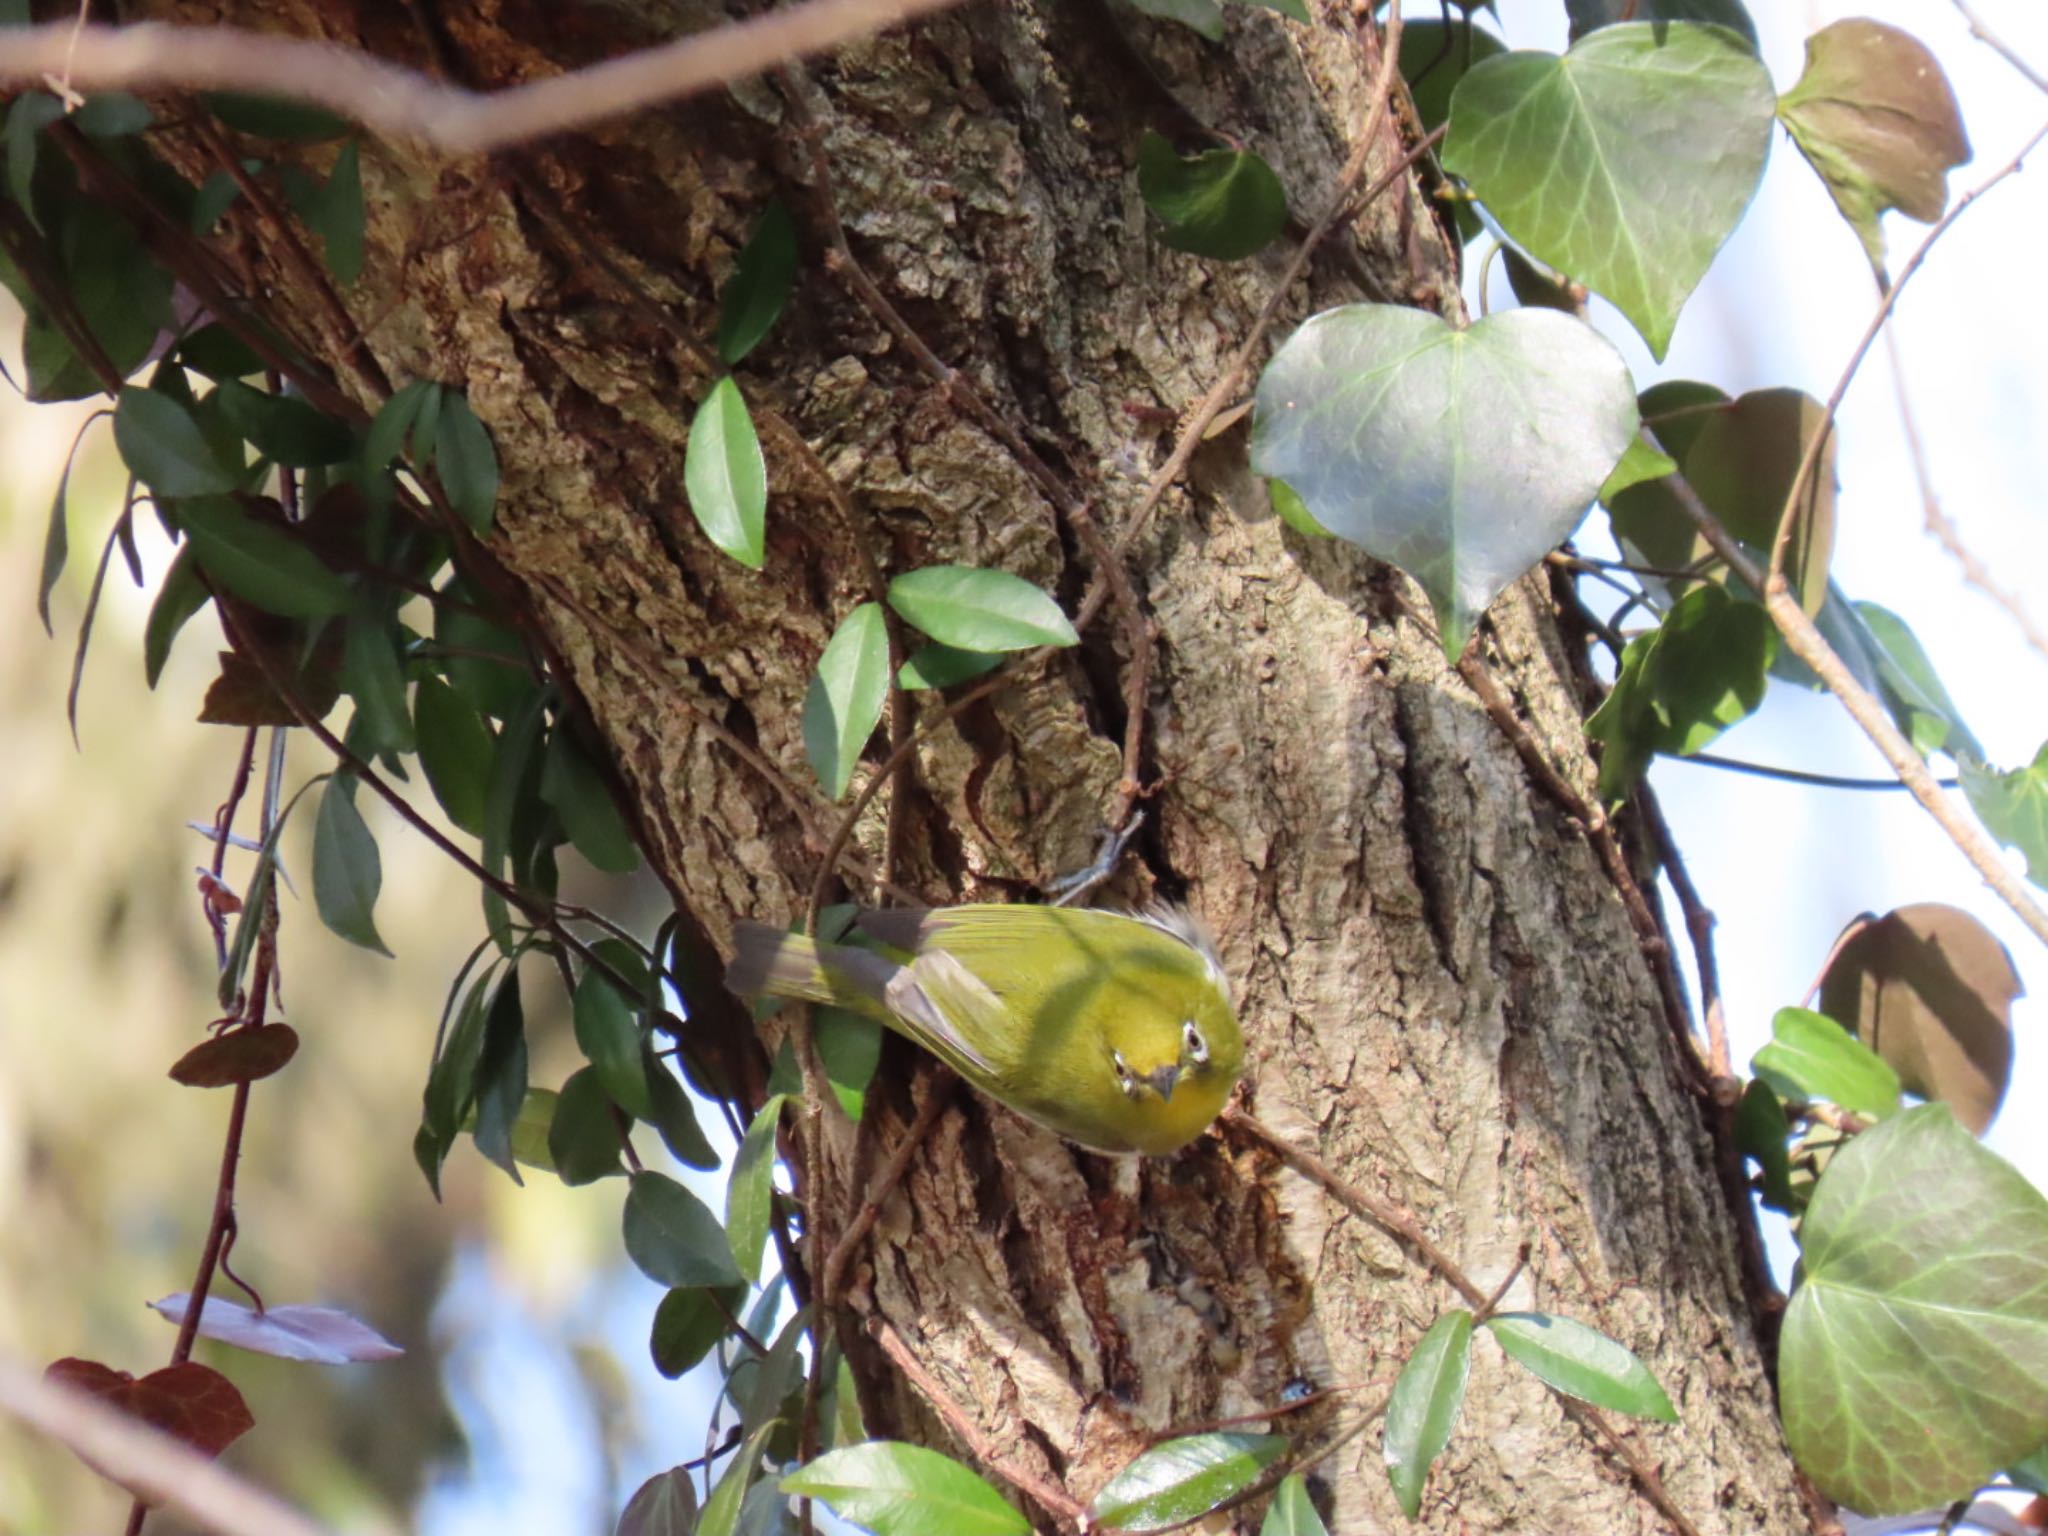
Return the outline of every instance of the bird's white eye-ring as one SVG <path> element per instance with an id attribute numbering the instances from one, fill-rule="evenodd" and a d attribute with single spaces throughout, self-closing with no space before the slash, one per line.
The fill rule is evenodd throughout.
<path id="1" fill-rule="evenodd" d="M 1120 1088 L 1127 1096 L 1135 1096 L 1138 1086 L 1136 1078 L 1128 1064 L 1122 1056 L 1120 1051 L 1112 1051 L 1112 1060 Z"/>
<path id="2" fill-rule="evenodd" d="M 1186 1055 L 1195 1065 L 1205 1065 L 1209 1060 L 1209 1051 L 1204 1038 L 1193 1020 L 1184 1021 L 1184 1047 Z"/>

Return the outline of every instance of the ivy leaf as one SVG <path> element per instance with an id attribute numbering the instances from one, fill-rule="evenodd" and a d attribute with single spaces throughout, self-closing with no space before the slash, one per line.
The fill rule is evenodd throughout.
<path id="1" fill-rule="evenodd" d="M 1903 1090 L 1948 1104 L 1966 1128 L 1981 1136 L 1997 1113 L 2009 1083 L 2013 1058 L 2012 1005 L 2023 989 L 2008 952 L 1992 932 L 1969 913 L 1940 903 L 1915 903 L 1863 924 L 1832 956 L 1821 984 L 1821 1011 L 1848 1027 L 1896 1071 Z"/>
<path id="2" fill-rule="evenodd" d="M 317 618 L 344 615 L 355 603 L 354 589 L 343 577 L 328 568 L 312 550 L 280 525 L 248 514 L 233 499 L 223 496 L 205 496 L 182 501 L 175 516 L 189 539 L 198 562 L 210 578 L 265 611 L 289 617 Z"/>
<path id="3" fill-rule="evenodd" d="M 587 967 L 575 988 L 572 1008 L 576 1041 L 610 1098 L 635 1119 L 647 1119 L 654 1109 L 644 1065 L 641 1028 L 628 1002 L 604 974 Z"/>
<path id="4" fill-rule="evenodd" d="M 1565 0 L 1571 23 L 1570 40 L 1574 42 L 1590 31 L 1624 21 L 1658 22 L 1683 21 L 1706 23 L 1725 27 L 1744 38 L 1753 53 L 1757 48 L 1756 26 L 1740 0 Z"/>
<path id="5" fill-rule="evenodd" d="M 1767 70 L 1739 36 L 1718 27 L 1637 21 L 1591 30 L 1562 57 L 1533 51 L 1508 53 L 1478 64 L 1457 84 L 1442 158 L 1446 170 L 1465 179 L 1512 239 L 1548 266 L 1576 278 L 1614 303 L 1642 335 L 1656 359 L 1663 359 L 1680 309 L 1753 197 L 1768 154 L 1775 96 Z"/>
<path id="6" fill-rule="evenodd" d="M 1885 1061 L 1833 1019 L 1803 1008 L 1782 1008 L 1773 1018 L 1773 1040 L 1758 1051 L 1751 1064 L 1754 1074 L 1789 1099 L 1831 1103 L 1853 1113 L 1876 1119 L 1895 1112 L 1899 1105 L 1899 1077 Z"/>
<path id="7" fill-rule="evenodd" d="M 1913 631 L 1897 615 L 1875 603 L 1860 600 L 1848 605 L 1861 626 L 1866 643 L 1863 647 L 1875 669 L 1877 688 L 1900 730 L 1923 756 L 1942 749 L 1954 756 L 1981 756 L 1981 750 Z"/>
<path id="8" fill-rule="evenodd" d="M 698 1512 L 691 1470 L 678 1465 L 655 1475 L 640 1486 L 629 1499 L 615 1527 L 614 1536 L 690 1536 Z"/>
<path id="9" fill-rule="evenodd" d="M 825 647 L 806 693 L 801 719 L 806 758 L 833 802 L 843 798 L 860 755 L 879 721 L 888 694 L 890 671 L 886 629 L 880 605 L 869 601 L 856 607 L 838 626 Z"/>
<path id="10" fill-rule="evenodd" d="M 1803 1277 L 1784 1316 L 1779 1362 L 1780 1401 L 1787 1440 L 1799 1466 L 1829 1498 L 1875 1517 L 1943 1505 L 1970 1494 L 1994 1472 L 2048 1443 L 2048 1200 L 2011 1166 L 1979 1145 L 1941 1104 L 1904 1110 L 1838 1149 L 1817 1184 L 1801 1227 Z"/>
<path id="11" fill-rule="evenodd" d="M 1426 134 L 1449 120 L 1452 94 L 1458 82 L 1478 63 L 1507 51 L 1500 37 L 1475 25 L 1469 17 L 1453 23 L 1430 19 L 1404 20 L 1399 59 L 1400 72 L 1409 85 L 1419 121 Z"/>
<path id="12" fill-rule="evenodd" d="M 430 676 L 421 678 L 415 688 L 413 707 L 417 750 L 430 787 L 449 820 L 460 829 L 480 838 L 483 832 L 494 751 L 494 739 L 479 713 L 443 679 Z"/>
<path id="13" fill-rule="evenodd" d="M 1756 709 L 1766 689 L 1768 667 L 1777 647 L 1776 630 L 1760 604 L 1733 599 L 1721 586 L 1702 585 L 1683 597 L 1653 633 L 1635 638 L 1625 648 L 1620 672 L 1607 698 L 1586 723 L 1587 736 L 1604 743 L 1598 791 L 1610 805 L 1621 800 L 1654 754 L 1687 755 L 1699 751 Z"/>
<path id="14" fill-rule="evenodd" d="M 1894 208 L 1925 224 L 1940 219 L 1947 203 L 1946 172 L 1971 160 L 1971 152 L 1954 95 L 1935 55 L 1909 33 L 1873 20 L 1855 18 L 1838 21 L 1807 37 L 1805 68 L 1798 82 L 1778 102 L 1777 113 L 1805 158 L 1822 179 L 1877 272 L 1884 270 L 1885 246 L 1879 215 Z"/>
<path id="15" fill-rule="evenodd" d="M 1792 1184 L 1788 1144 L 1792 1132 L 1782 1103 L 1769 1084 L 1755 1079 L 1747 1085 L 1734 1118 L 1734 1135 L 1739 1152 L 1758 1163 L 1762 1176 L 1761 1199 L 1765 1205 L 1789 1214 L 1796 1214 L 1797 1204 Z"/>
<path id="16" fill-rule="evenodd" d="M 208 1458 L 213 1458 L 256 1423 L 238 1389 L 223 1374 L 191 1360 L 153 1371 L 138 1379 L 95 1362 L 66 1357 L 50 1366 L 44 1375 L 96 1397 L 178 1439 Z"/>
<path id="17" fill-rule="evenodd" d="M 1305 1478 L 1299 1473 L 1294 1473 L 1283 1479 L 1276 1491 L 1260 1529 L 1259 1536 L 1330 1536 L 1310 1497 Z"/>
<path id="18" fill-rule="evenodd" d="M 1958 758 L 1959 778 L 1971 807 L 1991 835 L 2005 845 L 2021 850 L 2026 858 L 2029 880 L 2048 889 L 2048 743 L 2044 743 L 2030 766 L 2000 773 L 1967 754 Z"/>
<path id="19" fill-rule="evenodd" d="M 498 460 L 490 437 L 462 394 L 446 392 L 438 418 L 435 453 L 438 474 L 452 508 L 479 538 L 488 537 L 493 527 L 500 476 Z"/>
<path id="20" fill-rule="evenodd" d="M 1138 180 L 1141 197 L 1162 226 L 1161 241 L 1174 250 L 1231 262 L 1256 254 L 1278 236 L 1287 221 L 1286 191 L 1266 162 L 1254 153 L 1217 148 L 1190 158 L 1179 157 L 1168 140 L 1148 128 L 1138 147 Z"/>
<path id="21" fill-rule="evenodd" d="M 1441 1315 L 1418 1342 L 1398 1376 L 1386 1409 L 1383 1449 L 1389 1477 L 1404 1513 L 1412 1520 L 1418 1517 L 1428 1470 L 1447 1445 L 1461 1409 L 1469 1368 L 1474 1315 L 1462 1308 Z"/>
<path id="22" fill-rule="evenodd" d="M 1485 1325 L 1506 1353 L 1554 1389 L 1597 1407 L 1669 1423 L 1677 1422 L 1677 1413 L 1653 1375 L 1631 1351 L 1605 1335 L 1569 1318 L 1533 1312 L 1495 1314 Z"/>
<path id="23" fill-rule="evenodd" d="M 715 384 L 694 415 L 685 450 L 685 491 L 696 519 L 715 546 L 753 570 L 762 568 L 765 556 L 766 469 L 755 428 L 736 382 L 728 375 Z"/>
<path id="24" fill-rule="evenodd" d="M 203 496 L 234 490 L 238 478 L 220 462 L 188 408 L 162 391 L 130 385 L 122 391 L 114 411 L 114 436 L 124 464 L 159 497 Z"/>
<path id="25" fill-rule="evenodd" d="M 772 1176 L 776 1161 L 776 1137 L 785 1098 L 780 1094 L 770 1096 L 755 1115 L 736 1154 L 728 1187 L 726 1228 L 732 1251 L 743 1276 L 750 1282 L 759 1282 L 763 1250 L 772 1218 L 773 1185 Z"/>
<path id="26" fill-rule="evenodd" d="M 1021 651 L 1041 645 L 1073 646 L 1079 637 L 1055 601 L 1035 585 L 1005 571 L 961 566 L 937 566 L 915 570 L 891 579 L 887 591 L 888 604 L 904 619 L 937 642 L 960 649 L 993 652 Z"/>
<path id="27" fill-rule="evenodd" d="M 354 801 L 356 781 L 351 774 L 339 773 L 328 780 L 316 818 L 313 851 L 313 883 L 317 909 L 323 923 L 339 937 L 389 958 L 391 953 L 376 931 L 372 914 L 381 888 L 381 862 L 377 845 Z"/>
<path id="28" fill-rule="evenodd" d="M 843 1519 L 871 1530 L 875 1536 L 1028 1536 L 1031 1524 L 983 1479 L 951 1458 L 919 1446 L 889 1441 L 873 1441 L 829 1451 L 780 1479 L 782 1493 L 821 1500 Z"/>
<path id="29" fill-rule="evenodd" d="M 1622 457 L 1601 487 L 1597 499 L 1604 505 L 1611 505 L 1617 496 L 1637 485 L 1667 477 L 1680 468 L 1675 460 L 1653 448 L 1638 437 L 1631 440 Z"/>
<path id="30" fill-rule="evenodd" d="M 613 1117 L 612 1102 L 594 1068 L 586 1066 L 573 1073 L 561 1088 L 548 1129 L 547 1146 L 556 1174 L 566 1186 L 577 1187 L 622 1171 L 620 1159 L 621 1136 Z"/>
<path id="31" fill-rule="evenodd" d="M 1132 1533 L 1163 1531 L 1197 1519 L 1248 1488 L 1290 1448 L 1285 1436 L 1212 1432 L 1167 1441 L 1141 1454 L 1102 1488 L 1088 1510 L 1092 1525 Z"/>
<path id="32" fill-rule="evenodd" d="M 742 1282 L 726 1236 L 712 1212 L 695 1195 L 671 1178 L 653 1171 L 633 1173 L 623 1215 L 624 1244 L 631 1260 L 650 1278 L 672 1288 L 733 1285 Z"/>
<path id="33" fill-rule="evenodd" d="M 771 330 L 786 306 L 794 284 L 799 259 L 795 224 L 784 204 L 772 200 L 761 214 L 721 293 L 717 337 L 720 358 L 729 367 L 737 365 Z"/>
<path id="34" fill-rule="evenodd" d="M 1285 480 L 1319 525 L 1405 571 L 1424 588 L 1435 610 L 1447 657 L 1460 655 L 1475 620 L 1499 591 L 1570 534 L 1637 432 L 1637 410 L 1627 368 L 1610 343 L 1582 321 L 1550 311 L 1525 309 L 1495 315 L 1461 331 L 1432 315 L 1393 305 L 1358 304 L 1325 311 L 1299 328 L 1269 363 L 1258 386 L 1251 464 L 1258 474 Z"/>

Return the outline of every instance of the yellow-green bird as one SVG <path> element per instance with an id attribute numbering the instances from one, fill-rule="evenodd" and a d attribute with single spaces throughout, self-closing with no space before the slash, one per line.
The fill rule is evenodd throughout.
<path id="1" fill-rule="evenodd" d="M 986 1094 L 1077 1143 L 1104 1152 L 1164 1155 L 1183 1147 L 1213 1122 L 1243 1070 L 1243 1040 L 1221 966 L 1206 934 L 1186 912 L 1161 906 L 1133 915 L 1109 910 L 989 904 L 932 909 L 862 910 L 855 927 L 870 944 L 824 944 L 762 924 L 739 923 L 727 984 L 743 996 L 769 995 L 839 1005 L 878 1021 L 932 1052 Z"/>

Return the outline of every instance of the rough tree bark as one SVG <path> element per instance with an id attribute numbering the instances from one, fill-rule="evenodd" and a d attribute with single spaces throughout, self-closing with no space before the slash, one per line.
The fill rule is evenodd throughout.
<path id="1" fill-rule="evenodd" d="M 1076 603 L 1096 569 L 1039 484 L 826 268 L 827 203 L 787 99 L 797 89 L 816 121 L 855 253 L 917 330 L 1117 532 L 1173 437 L 1169 421 L 1206 391 L 1276 280 L 1279 255 L 1226 267 L 1165 251 L 1148 231 L 1133 172 L 1140 131 L 1211 127 L 1259 148 L 1312 223 L 1368 110 L 1376 43 L 1328 6 L 1308 28 L 1233 8 L 1226 47 L 1090 0 L 974 5 L 805 70 L 485 160 L 438 162 L 399 144 L 365 145 L 370 260 L 359 286 L 325 294 L 295 232 L 245 203 L 231 214 L 232 251 L 267 313 L 368 409 L 389 385 L 426 377 L 461 385 L 495 437 L 505 476 L 494 555 L 615 758 L 654 865 L 701 936 L 721 946 L 734 918 L 799 915 L 836 817 L 805 770 L 798 723 L 806 680 L 836 619 L 872 594 L 867 573 L 949 561 L 1008 567 Z M 1800 1524 L 1710 1139 L 1653 974 L 1613 883 L 1405 606 L 1403 581 L 1341 546 L 1287 534 L 1248 469 L 1242 426 L 1212 440 L 1131 551 L 1130 568 L 1158 643 L 1144 710 L 1145 827 L 1124 893 L 1183 896 L 1217 931 L 1251 1040 L 1250 1106 L 1359 1184 L 1406 1203 L 1484 1287 L 1529 1257 L 1506 1302 L 1573 1314 L 1634 1347 L 1671 1392 L 1680 1425 L 1626 1428 L 1701 1532 L 1788 1532 Z M 1154 1434 L 1278 1404 L 1289 1387 L 1384 1383 L 1451 1293 L 1403 1247 L 1234 1134 L 1151 1163 L 1089 1157 L 963 1091 L 953 1097 L 850 1275 L 838 1313 L 874 1432 L 949 1444 L 948 1430 L 873 1341 L 891 1327 L 1002 1456 L 1085 1499 Z M 901 808 L 897 882 L 933 901 L 1009 898 L 1088 860 L 1120 781 L 1128 638 L 1111 610 L 1074 651 L 1031 668 L 923 747 Z M 703 2 L 157 0 L 134 11 L 331 37 L 486 88 L 561 70 L 721 19 Z M 1462 1427 L 1425 1503 L 1425 1529 L 1599 1533 L 1667 1529 L 1619 1461 L 1529 1378 L 1480 1347 Z M 797 303 L 740 374 L 766 425 L 772 492 L 767 569 L 749 573 L 708 544 L 686 509 L 681 472 L 689 411 L 711 382 L 715 295 L 752 220 L 772 195 L 797 210 L 807 257 Z M 1280 324 L 1360 296 L 1454 307 L 1456 258 L 1412 176 L 1376 201 L 1315 265 Z M 1483 652 L 1542 751 L 1570 782 L 1591 786 L 1572 665 L 1545 587 L 1528 580 L 1496 605 Z M 931 1087 L 931 1064 L 893 1048 L 864 1130 L 822 1121 L 825 1231 L 835 1232 Z M 1397 1525 L 1373 1433 L 1319 1466 L 1336 1532 Z M 164 145 L 195 178 L 215 164 L 197 135 L 172 127 Z M 1312 1438 L 1344 1422 L 1342 1394 L 1285 1422 Z M 890 817 L 885 793 L 854 844 L 878 866 Z M 1399 122 L 1387 123 L 1373 165 L 1401 154 Z M 747 1029 L 729 1007 L 692 1027 Z"/>

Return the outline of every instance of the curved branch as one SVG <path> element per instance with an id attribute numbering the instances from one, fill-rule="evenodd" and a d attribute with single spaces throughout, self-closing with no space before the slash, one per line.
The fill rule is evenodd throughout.
<path id="1" fill-rule="evenodd" d="M 232 90 L 285 97 L 318 105 L 391 139 L 410 139 L 451 154 L 478 153 L 612 118 L 757 74 L 790 59 L 828 50 L 909 18 L 948 7 L 957 0 L 810 0 L 569 73 L 490 93 L 469 92 L 348 47 L 227 28 L 144 23 L 121 27 L 54 22 L 37 28 L 0 28 L 0 83 L 41 85 L 48 78 L 75 89 L 155 88 Z"/>

